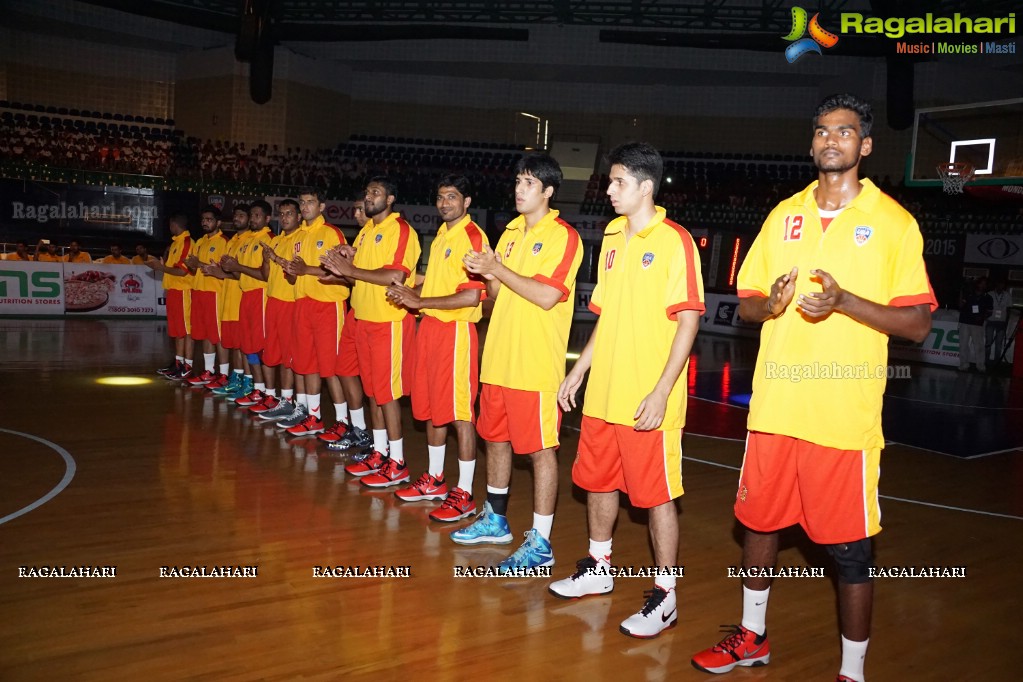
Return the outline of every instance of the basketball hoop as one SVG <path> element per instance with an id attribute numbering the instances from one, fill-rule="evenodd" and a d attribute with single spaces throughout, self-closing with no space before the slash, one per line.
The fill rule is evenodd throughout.
<path id="1" fill-rule="evenodd" d="M 944 192 L 948 194 L 962 194 L 966 183 L 970 181 L 974 176 L 974 169 L 973 165 L 967 162 L 949 162 L 937 164 L 937 171 L 942 181 Z"/>

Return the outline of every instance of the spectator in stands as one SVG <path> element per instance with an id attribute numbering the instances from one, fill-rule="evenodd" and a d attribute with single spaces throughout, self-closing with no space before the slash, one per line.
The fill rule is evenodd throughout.
<path id="1" fill-rule="evenodd" d="M 130 262 L 133 264 L 145 264 L 149 257 L 148 251 L 145 245 L 140 243 L 135 246 L 135 255 Z"/>
<path id="2" fill-rule="evenodd" d="M 4 259 L 12 261 L 33 261 L 34 259 L 28 251 L 27 244 L 24 240 L 18 240 L 16 243 L 16 250 L 13 252 L 6 255 Z M 1003 337 L 1004 335 L 1004 328 L 1003 330 Z"/>
<path id="3" fill-rule="evenodd" d="M 57 251 L 56 245 L 51 239 L 40 239 L 36 247 L 35 260 L 39 262 L 59 262 L 62 260 Z"/>
<path id="4" fill-rule="evenodd" d="M 985 361 L 984 330 L 985 321 L 992 315 L 992 299 L 987 293 L 987 279 L 982 277 L 975 280 L 966 282 L 961 295 L 958 324 L 959 338 L 959 371 L 967 371 L 971 364 L 975 364 L 977 369 L 982 372 L 986 371 Z"/>
<path id="5" fill-rule="evenodd" d="M 106 264 L 130 264 L 133 262 L 123 255 L 121 246 L 118 244 L 114 244 L 110 246 L 110 254 L 102 258 L 99 262 Z"/>
<path id="6" fill-rule="evenodd" d="M 64 255 L 61 260 L 64 262 L 73 263 L 92 263 L 91 255 L 86 252 L 81 250 L 77 240 L 72 240 L 69 244 L 67 252 Z"/>

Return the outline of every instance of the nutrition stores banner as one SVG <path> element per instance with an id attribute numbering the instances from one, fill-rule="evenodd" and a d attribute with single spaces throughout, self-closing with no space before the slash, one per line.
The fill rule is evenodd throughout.
<path id="1" fill-rule="evenodd" d="M 158 312 L 157 299 L 162 296 L 161 280 L 151 269 L 137 265 L 111 265 L 95 263 L 70 264 L 64 263 L 34 263 L 1 261 L 0 266 L 0 314 L 15 315 L 33 315 L 156 316 Z"/>

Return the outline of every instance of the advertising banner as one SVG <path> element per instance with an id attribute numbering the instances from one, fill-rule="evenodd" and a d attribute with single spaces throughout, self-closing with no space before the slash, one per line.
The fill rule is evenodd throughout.
<path id="1" fill-rule="evenodd" d="M 65 309 L 66 314 L 109 316 L 132 315 L 156 315 L 156 300 L 158 294 L 162 295 L 162 285 L 155 272 L 143 266 L 87 263 L 83 264 L 64 264 L 64 287 Z"/>
<path id="2" fill-rule="evenodd" d="M 64 298 L 62 268 L 62 263 L 43 263 L 6 261 L 0 261 L 0 314 L 17 315 L 62 315 L 64 311 Z"/>

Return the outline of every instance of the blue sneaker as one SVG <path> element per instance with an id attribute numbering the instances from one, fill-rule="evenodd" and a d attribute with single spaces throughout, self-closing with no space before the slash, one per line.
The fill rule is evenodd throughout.
<path id="1" fill-rule="evenodd" d="M 224 397 L 228 399 L 228 401 L 233 402 L 250 394 L 253 390 L 253 379 L 245 375 L 234 392 L 225 394 Z"/>
<path id="2" fill-rule="evenodd" d="M 531 529 L 524 534 L 526 539 L 519 549 L 506 559 L 498 564 L 497 568 L 503 574 L 516 570 L 532 569 L 554 565 L 554 558 L 550 543 L 535 529 Z"/>
<path id="3" fill-rule="evenodd" d="M 453 542 L 463 545 L 490 544 L 509 544 L 512 539 L 510 528 L 505 517 L 495 513 L 488 501 L 484 506 L 484 510 L 478 514 L 475 521 L 471 525 L 453 532 L 450 536 Z"/>
<path id="4" fill-rule="evenodd" d="M 230 374 L 227 384 L 222 387 L 213 389 L 211 391 L 214 395 L 225 396 L 236 392 L 240 386 L 243 380 L 243 376 L 241 373 L 232 371 Z"/>

